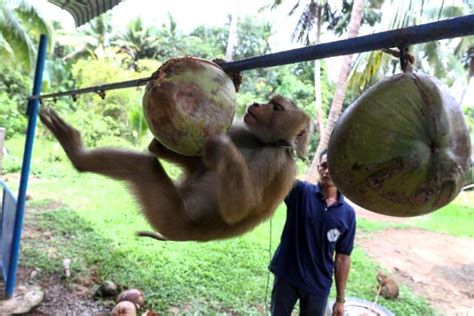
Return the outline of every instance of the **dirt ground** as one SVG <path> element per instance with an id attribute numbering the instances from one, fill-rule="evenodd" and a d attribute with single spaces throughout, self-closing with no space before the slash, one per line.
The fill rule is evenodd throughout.
<path id="1" fill-rule="evenodd" d="M 426 298 L 433 307 L 442 315 L 474 315 L 474 239 L 453 237 L 448 235 L 430 232 L 418 229 L 389 229 L 373 234 L 358 232 L 357 241 L 357 246 L 362 248 L 400 283 L 409 287 L 417 294 Z M 91 298 L 97 285 L 92 273 L 90 279 L 76 279 L 65 281 L 62 274 L 45 277 L 33 269 L 25 269 L 20 266 L 16 284 L 34 283 L 39 284 L 45 291 L 45 296 L 43 302 L 29 313 L 36 315 L 81 314 L 102 314 L 110 311 L 112 305 L 104 306 Z M 411 219 L 397 218 L 380 215 L 356 207 L 357 217 L 382 222 L 403 222 Z M 23 242 L 28 242 L 28 238 L 35 238 L 37 232 L 34 227 L 26 226 L 23 232 Z M 174 314 L 177 310 L 169 310 L 170 314 Z"/>
<path id="2" fill-rule="evenodd" d="M 375 234 L 358 234 L 357 241 L 358 246 L 362 248 L 376 261 L 383 267 L 389 271 L 398 282 L 409 287 L 417 294 L 424 297 L 441 315 L 450 315 L 469 316 L 474 315 L 474 239 L 454 237 L 444 234 L 436 233 L 418 229 L 388 229 Z M 401 222 L 411 220 L 406 218 L 397 218 L 380 215 L 356 207 L 357 217 L 384 222 Z"/>

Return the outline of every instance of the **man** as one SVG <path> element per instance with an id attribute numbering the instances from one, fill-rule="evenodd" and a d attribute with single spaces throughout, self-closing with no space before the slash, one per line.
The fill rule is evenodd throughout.
<path id="1" fill-rule="evenodd" d="M 333 316 L 344 316 L 345 289 L 350 267 L 350 255 L 353 249 L 356 226 L 355 212 L 335 186 L 330 176 L 327 161 L 327 149 L 321 153 L 318 168 L 320 179 L 317 185 L 297 180 L 284 202 L 287 206 L 287 218 L 282 234 L 280 244 L 270 264 L 270 270 L 276 275 L 272 293 L 271 306 L 273 316 L 290 315 L 298 299 L 300 303 L 300 315 L 324 315 L 332 282 L 333 271 L 335 274 L 335 281 L 337 293 L 336 300 L 333 306 Z"/>

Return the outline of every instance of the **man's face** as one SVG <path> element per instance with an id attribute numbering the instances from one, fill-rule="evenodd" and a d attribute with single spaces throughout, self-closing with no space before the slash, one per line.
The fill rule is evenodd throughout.
<path id="1" fill-rule="evenodd" d="M 324 154 L 321 158 L 320 162 L 318 166 L 319 177 L 319 181 L 322 185 L 327 186 L 334 186 L 334 184 L 331 177 L 329 173 L 327 159 L 327 154 Z"/>

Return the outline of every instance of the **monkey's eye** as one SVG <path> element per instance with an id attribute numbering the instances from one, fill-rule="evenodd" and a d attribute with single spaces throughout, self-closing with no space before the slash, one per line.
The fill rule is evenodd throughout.
<path id="1" fill-rule="evenodd" d="M 284 110 L 283 106 L 282 106 L 278 104 L 274 103 L 273 106 L 273 110 L 276 111 L 284 111 Z"/>

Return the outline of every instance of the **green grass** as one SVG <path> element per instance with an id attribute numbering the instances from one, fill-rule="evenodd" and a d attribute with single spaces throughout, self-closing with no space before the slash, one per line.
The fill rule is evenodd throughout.
<path id="1" fill-rule="evenodd" d="M 86 274 L 91 268 L 104 279 L 111 279 L 122 287 L 137 287 L 145 290 L 148 306 L 157 311 L 165 311 L 171 306 L 187 306 L 193 312 L 205 313 L 231 311 L 247 314 L 258 314 L 264 304 L 268 276 L 270 223 L 263 224 L 252 232 L 241 237 L 224 241 L 201 243 L 158 242 L 133 236 L 133 231 L 143 228 L 144 222 L 140 215 L 126 214 L 130 209 L 116 211 L 103 209 L 93 217 L 91 210 L 70 209 L 62 206 L 55 210 L 40 212 L 33 212 L 34 216 L 28 222 L 38 225 L 52 234 L 52 238 L 45 240 L 40 237 L 23 243 L 23 265 L 37 267 L 49 273 L 62 271 L 62 258 L 73 258 L 73 275 L 79 276 Z M 375 275 L 380 268 L 368 258 L 362 250 L 356 248 L 352 256 L 352 266 L 347 295 L 373 301 L 375 293 Z M 432 315 L 433 313 L 424 300 L 412 294 L 408 288 L 402 287 L 399 300 L 392 302 L 380 298 L 379 303 L 400 315 Z M 273 250 L 275 249 L 284 219 L 284 208 L 280 208 L 272 223 Z M 35 202 L 34 208 L 43 208 L 48 206 L 46 201 L 41 203 Z M 122 193 L 121 188 L 102 200 L 107 201 L 115 193 Z"/>
<path id="2" fill-rule="evenodd" d="M 415 225 L 417 227 L 432 231 L 439 232 L 461 237 L 474 237 L 474 191 L 463 192 L 456 198 L 454 202 L 426 216 L 420 218 L 416 220 Z"/>
<path id="3" fill-rule="evenodd" d="M 358 226 L 363 230 L 367 232 L 378 232 L 390 228 L 418 228 L 430 231 L 447 234 L 460 237 L 465 237 L 474 238 L 474 191 L 469 192 L 461 192 L 455 200 L 446 206 L 436 211 L 422 216 L 410 218 L 402 223 L 390 222 L 378 222 L 361 218 L 358 219 Z"/>
<path id="4" fill-rule="evenodd" d="M 404 228 L 411 227 L 409 226 L 411 225 L 402 223 L 386 222 L 379 222 L 362 218 L 357 218 L 357 228 L 360 229 L 365 232 L 372 233 L 380 232 L 390 228 Z"/>
<path id="5" fill-rule="evenodd" d="M 144 290 L 148 307 L 158 312 L 165 312 L 170 306 L 177 306 L 191 312 L 205 314 L 219 314 L 233 312 L 244 314 L 260 314 L 268 301 L 272 281 L 267 289 L 270 240 L 272 252 L 276 249 L 285 218 L 285 208 L 281 205 L 271 222 L 266 222 L 244 236 L 228 240 L 203 243 L 191 242 L 160 242 L 149 239 L 135 237 L 134 232 L 150 228 L 137 209 L 137 205 L 123 184 L 95 175 L 76 173 L 60 151 L 55 151 L 54 143 L 37 140 L 32 169 L 32 178 L 29 185 L 29 192 L 33 198 L 28 203 L 29 210 L 26 224 L 37 227 L 34 238 L 25 240 L 22 244 L 21 264 L 30 267 L 40 267 L 44 273 L 62 273 L 62 259 L 72 258 L 73 277 L 88 275 L 91 269 L 103 280 L 110 278 L 122 287 L 137 287 Z M 375 275 L 380 268 L 360 249 L 356 248 L 352 257 L 352 266 L 346 295 L 372 300 L 375 296 Z M 393 311 L 397 315 L 432 315 L 433 312 L 424 299 L 416 296 L 407 288 L 402 287 L 400 299 L 392 302 L 380 298 L 379 303 Z M 386 228 L 370 222 L 359 221 L 359 228 L 375 231 Z"/>

